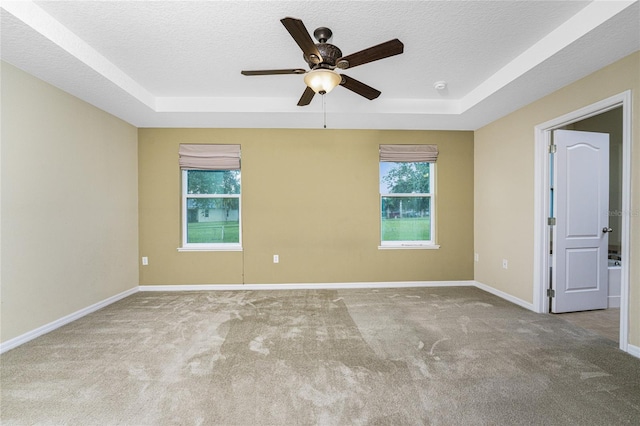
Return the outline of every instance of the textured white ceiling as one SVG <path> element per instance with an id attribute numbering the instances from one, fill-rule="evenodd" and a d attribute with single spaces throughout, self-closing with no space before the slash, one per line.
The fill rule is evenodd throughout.
<path id="1" fill-rule="evenodd" d="M 308 107 L 295 106 L 305 87 L 300 75 L 246 77 L 239 74 L 242 69 L 307 68 L 300 50 L 279 20 L 287 15 L 302 19 L 310 33 L 321 25 L 333 29 L 332 43 L 338 46 L 345 55 L 397 37 L 405 44 L 404 54 L 350 69 L 343 72 L 382 91 L 381 97 L 371 102 L 340 87 L 325 96 L 328 127 L 340 128 L 475 129 L 640 48 L 640 8 L 637 1 L 325 1 L 86 1 L 2 2 L 2 59 L 139 127 L 320 127 L 322 123 L 322 98 L 318 95 Z M 449 88 L 439 92 L 432 87 L 437 80 L 446 80 Z"/>

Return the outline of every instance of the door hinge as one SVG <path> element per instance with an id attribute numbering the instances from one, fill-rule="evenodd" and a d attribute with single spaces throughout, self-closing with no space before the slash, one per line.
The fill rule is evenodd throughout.
<path id="1" fill-rule="evenodd" d="M 547 297 L 553 298 L 554 296 L 555 298 L 555 290 L 553 289 L 547 289 Z"/>
<path id="2" fill-rule="evenodd" d="M 557 149 L 557 146 L 554 144 L 550 144 L 549 147 L 549 153 L 556 153 Z"/>
<path id="3" fill-rule="evenodd" d="M 555 226 L 556 224 L 556 218 L 554 217 L 549 217 L 548 220 L 548 225 L 551 226 Z"/>

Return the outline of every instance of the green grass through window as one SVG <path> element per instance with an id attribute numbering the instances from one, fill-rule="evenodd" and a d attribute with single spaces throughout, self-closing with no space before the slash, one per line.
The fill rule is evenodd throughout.
<path id="1" fill-rule="evenodd" d="M 220 221 L 218 222 L 193 222 L 187 224 L 188 230 L 188 243 L 239 243 L 239 222 L 230 222 Z"/>
<path id="2" fill-rule="evenodd" d="M 430 232 L 430 217 L 424 217 L 422 218 L 396 218 L 388 219 L 382 218 L 382 241 L 428 241 L 431 239 Z"/>

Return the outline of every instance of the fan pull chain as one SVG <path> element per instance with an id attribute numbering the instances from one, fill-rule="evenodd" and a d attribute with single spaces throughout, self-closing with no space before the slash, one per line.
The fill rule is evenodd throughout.
<path id="1" fill-rule="evenodd" d="M 326 123 L 326 100 L 325 95 L 322 95 L 323 113 L 323 124 L 325 130 L 327 128 Z"/>

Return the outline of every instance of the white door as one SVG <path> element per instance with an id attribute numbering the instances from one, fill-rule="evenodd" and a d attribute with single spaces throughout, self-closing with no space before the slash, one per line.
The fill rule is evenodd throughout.
<path id="1" fill-rule="evenodd" d="M 553 236 L 552 286 L 555 291 L 555 295 L 552 300 L 552 312 L 557 313 L 607 308 L 608 284 L 608 232 L 610 232 L 608 220 L 609 192 L 609 134 L 561 130 L 556 130 L 553 135 L 556 148 L 553 167 L 554 173 L 553 193 L 556 222 Z"/>

